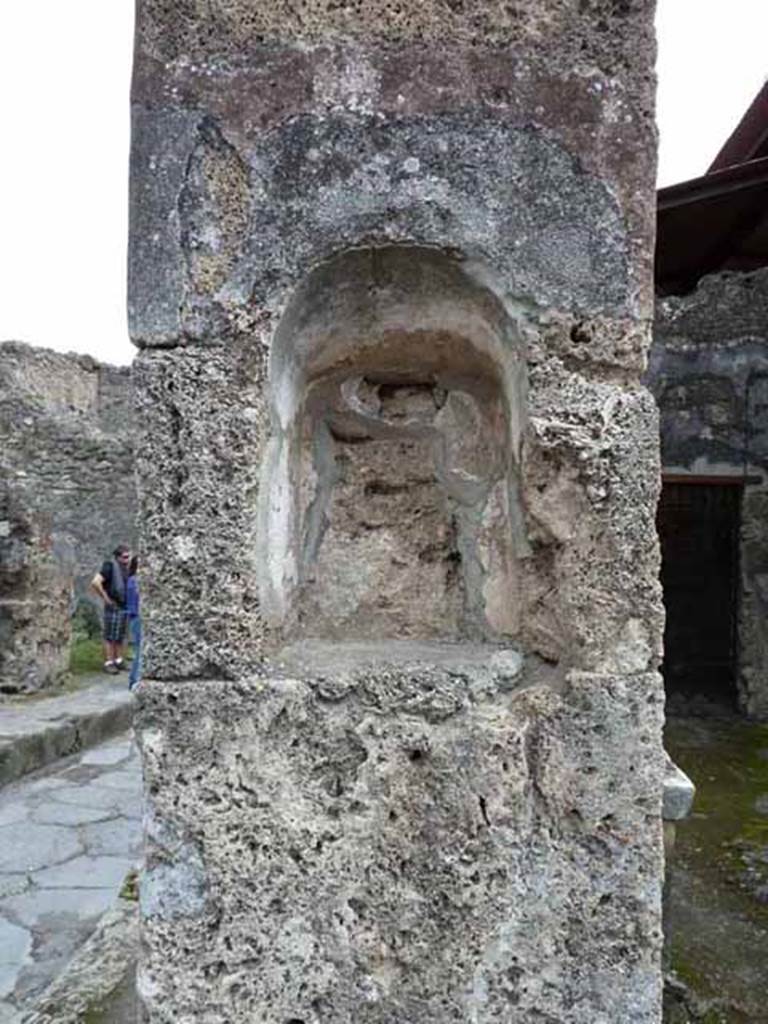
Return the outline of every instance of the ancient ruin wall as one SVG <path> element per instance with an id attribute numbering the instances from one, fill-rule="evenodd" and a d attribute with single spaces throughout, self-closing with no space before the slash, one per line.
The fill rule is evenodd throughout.
<path id="1" fill-rule="evenodd" d="M 657 303 L 648 380 L 660 406 L 663 467 L 670 473 L 741 478 L 745 480 L 741 509 L 738 661 L 740 702 L 747 714 L 768 718 L 768 484 L 768 299 L 768 270 L 747 273 L 728 272 L 704 278 L 691 295 L 661 298 Z"/>
<path id="2" fill-rule="evenodd" d="M 264 4 L 234 0 L 205 5 L 144 0 L 138 6 L 132 169 L 130 321 L 138 356 L 140 524 L 147 561 L 147 670 L 156 677 L 139 698 L 147 803 L 147 863 L 141 885 L 144 952 L 139 985 L 149 1019 L 309 1021 L 658 1021 L 660 1017 L 661 760 L 660 601 L 654 515 L 659 466 L 656 409 L 640 382 L 649 340 L 654 167 L 652 3 L 551 0 L 522 8 L 505 4 Z"/>
<path id="3" fill-rule="evenodd" d="M 106 552 L 120 541 L 135 542 L 134 426 L 129 370 L 102 365 L 89 357 L 60 354 L 15 342 L 0 343 L 0 498 L 4 510 L 0 517 L 0 543 L 2 547 L 2 590 L 0 596 L 3 620 L 2 687 L 7 690 L 39 689 L 56 681 L 67 667 L 71 614 Z"/>
<path id="4" fill-rule="evenodd" d="M 47 517 L 36 512 L 25 482 L 4 479 L 0 488 L 0 694 L 36 691 L 56 684 L 68 671 L 73 603 L 74 551 L 66 538 L 55 535 Z"/>
<path id="5" fill-rule="evenodd" d="M 157 675 L 238 674 L 284 640 L 264 608 L 264 558 L 256 558 L 259 478 L 273 410 L 266 388 L 271 340 L 294 289 L 311 269 L 350 247 L 408 242 L 453 252 L 489 288 L 499 288 L 509 316 L 530 347 L 531 429 L 562 404 L 564 424 L 581 418 L 580 404 L 614 409 L 610 384 L 585 388 L 577 371 L 582 365 L 632 374 L 643 365 L 652 297 L 649 272 L 653 212 L 652 79 L 644 60 L 653 48 L 644 5 L 553 2 L 534 13 L 514 13 L 490 2 L 470 12 L 429 5 L 356 9 L 354 15 L 312 3 L 293 14 L 250 2 L 217 4 L 207 15 L 192 4 L 141 3 L 134 85 L 134 133 L 129 314 L 133 339 L 148 351 L 137 362 L 145 437 L 139 470 L 151 498 L 142 516 L 150 569 L 148 666 Z M 627 598 L 627 607 L 652 608 L 657 595 L 640 574 L 612 588 L 611 569 L 547 543 L 525 591 L 539 610 L 527 620 L 550 655 L 575 645 L 598 657 L 608 634 L 591 607 Z M 565 616 L 556 601 L 553 572 L 567 588 L 583 582 L 584 595 L 571 594 Z M 575 526 L 552 520 L 540 529 L 558 540 Z M 651 418 L 638 393 L 624 415 Z M 606 492 L 607 480 L 594 479 L 593 496 Z M 543 507 L 551 496 L 544 485 L 535 500 Z"/>

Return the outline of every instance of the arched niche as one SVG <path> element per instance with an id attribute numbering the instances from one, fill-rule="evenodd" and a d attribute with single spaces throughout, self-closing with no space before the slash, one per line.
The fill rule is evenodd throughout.
<path id="1" fill-rule="evenodd" d="M 518 632 L 519 605 L 517 560 L 525 549 L 518 485 L 520 441 L 525 411 L 525 363 L 516 323 L 478 269 L 439 250 L 411 245 L 348 250 L 314 269 L 296 289 L 273 338 L 270 372 L 273 430 L 262 473 L 259 533 L 263 612 L 285 639 L 503 639 Z"/>

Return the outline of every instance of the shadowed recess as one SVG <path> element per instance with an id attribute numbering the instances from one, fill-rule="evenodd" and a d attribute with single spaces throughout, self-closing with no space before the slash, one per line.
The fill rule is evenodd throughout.
<path id="1" fill-rule="evenodd" d="M 312 271 L 296 291 L 275 334 L 271 363 L 274 433 L 264 466 L 261 542 L 268 570 L 262 595 L 266 611 L 289 637 L 492 639 L 516 634 L 519 612 L 515 563 L 524 548 L 518 493 L 518 467 L 525 398 L 524 364 L 518 331 L 480 268 L 439 251 L 417 247 L 394 246 L 348 251 Z"/>

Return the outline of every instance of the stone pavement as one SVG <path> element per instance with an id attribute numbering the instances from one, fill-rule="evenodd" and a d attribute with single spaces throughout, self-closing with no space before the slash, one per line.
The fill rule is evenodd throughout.
<path id="1" fill-rule="evenodd" d="M 139 756 L 130 734 L 126 733 L 0 790 L 0 1024 L 22 1021 L 21 1010 L 30 1006 L 66 964 L 116 898 L 127 872 L 138 863 L 140 853 L 141 775 Z"/>
<path id="2" fill-rule="evenodd" d="M 122 672 L 119 676 L 95 675 L 86 677 L 81 688 L 53 696 L 43 695 L 12 700 L 0 704 L 0 786 L 64 757 L 68 756 L 130 728 L 133 711 L 133 698 L 127 690 L 127 674 Z"/>

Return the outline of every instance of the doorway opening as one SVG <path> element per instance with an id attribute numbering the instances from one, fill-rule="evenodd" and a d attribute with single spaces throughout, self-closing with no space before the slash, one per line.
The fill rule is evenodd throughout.
<path id="1" fill-rule="evenodd" d="M 735 708 L 737 704 L 737 639 L 740 515 L 743 486 L 740 480 L 709 478 L 666 478 L 663 484 L 657 519 L 662 555 L 661 577 L 666 613 L 663 672 L 668 701 L 704 706 L 711 704 Z"/>

